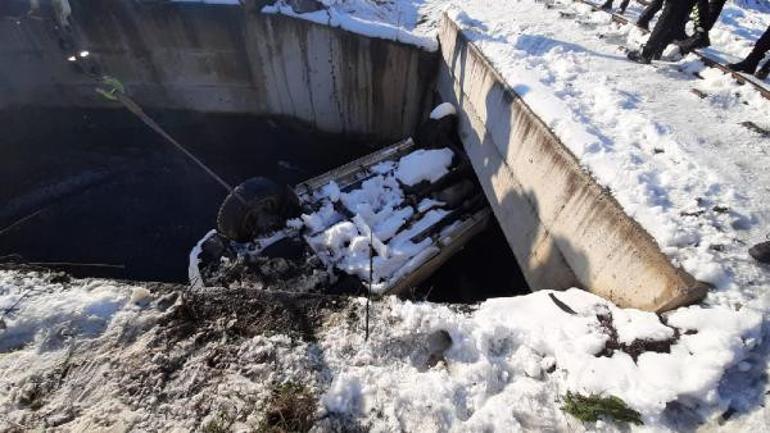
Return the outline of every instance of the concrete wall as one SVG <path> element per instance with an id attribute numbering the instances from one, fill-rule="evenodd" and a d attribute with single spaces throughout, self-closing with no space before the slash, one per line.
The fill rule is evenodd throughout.
<path id="1" fill-rule="evenodd" d="M 293 116 L 325 131 L 368 135 L 380 139 L 398 139 L 411 132 L 425 111 L 439 55 L 394 42 L 369 38 L 288 17 L 261 15 L 255 3 L 248 3 L 247 7 L 124 0 L 71 0 L 70 32 L 56 18 L 52 7 L 45 0 L 41 9 L 27 16 L 28 0 L 3 0 L 0 11 L 0 71 L 0 108 L 21 105 L 93 106 L 106 104 L 94 91 L 94 82 L 65 58 L 82 49 L 89 50 L 98 72 L 119 78 L 127 87 L 130 95 L 145 107 Z M 69 39 L 75 42 L 73 47 L 67 47 Z"/>
<path id="2" fill-rule="evenodd" d="M 705 287 L 688 274 L 672 265 L 651 236 L 623 212 L 619 204 L 582 169 L 577 160 L 501 77 L 473 44 L 467 41 L 454 22 L 445 16 L 442 21 L 439 35 L 443 60 L 439 69 L 438 90 L 441 97 L 461 107 L 460 120 L 461 137 L 496 216 L 532 289 L 581 287 L 621 305 L 653 311 L 665 310 L 696 301 L 705 296 Z"/>

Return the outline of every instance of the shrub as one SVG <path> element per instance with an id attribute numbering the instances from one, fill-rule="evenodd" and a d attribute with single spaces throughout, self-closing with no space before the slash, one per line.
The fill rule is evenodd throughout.
<path id="1" fill-rule="evenodd" d="M 568 392 L 564 399 L 564 404 L 561 409 L 578 419 L 585 422 L 595 422 L 600 419 L 610 420 L 618 422 L 626 422 L 638 425 L 643 424 L 640 413 L 627 406 L 623 400 L 614 396 L 603 397 L 599 395 L 592 394 L 588 396 L 584 396 L 576 393 Z"/>

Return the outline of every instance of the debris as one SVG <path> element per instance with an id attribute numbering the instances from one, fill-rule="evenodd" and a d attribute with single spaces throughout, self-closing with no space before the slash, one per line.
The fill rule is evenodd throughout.
<path id="1" fill-rule="evenodd" d="M 751 121 L 743 121 L 741 125 L 764 138 L 770 137 L 770 130 L 759 126 L 755 122 Z"/>
<path id="2" fill-rule="evenodd" d="M 567 305 L 560 301 L 553 293 L 549 293 L 549 298 L 553 301 L 555 305 L 565 312 L 572 315 L 576 315 L 577 313 L 571 308 Z"/>

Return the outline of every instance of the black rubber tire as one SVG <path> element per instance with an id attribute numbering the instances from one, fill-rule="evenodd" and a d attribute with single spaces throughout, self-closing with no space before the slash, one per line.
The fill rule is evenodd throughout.
<path id="1" fill-rule="evenodd" d="M 217 218 L 217 229 L 220 235 L 228 239 L 239 242 L 244 242 L 252 240 L 259 235 L 279 229 L 284 223 L 285 219 L 283 214 L 287 201 L 286 189 L 268 179 L 261 177 L 256 177 L 247 180 L 236 187 L 224 200 L 219 210 Z"/>

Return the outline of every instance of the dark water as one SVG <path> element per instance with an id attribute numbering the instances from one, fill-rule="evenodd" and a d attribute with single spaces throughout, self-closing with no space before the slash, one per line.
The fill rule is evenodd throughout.
<path id="1" fill-rule="evenodd" d="M 529 293 L 529 289 L 513 254 L 496 220 L 492 217 L 488 228 L 466 244 L 464 248 L 443 265 L 432 277 L 425 281 L 414 296 L 418 299 L 424 299 L 435 302 L 464 303 L 475 303 L 489 298 L 519 295 Z"/>
<path id="2" fill-rule="evenodd" d="M 0 255 L 18 254 L 28 261 L 112 264 L 124 268 L 69 267 L 73 274 L 164 281 L 185 281 L 187 276 L 187 253 L 200 237 L 215 226 L 216 211 L 226 194 L 224 189 L 130 114 L 122 110 L 68 110 L 16 111 L 0 115 L 0 128 L 4 134 L 0 149 L 0 229 L 28 215 L 33 216 L 0 235 Z M 318 134 L 298 124 L 284 120 L 232 115 L 217 115 L 167 111 L 152 114 L 162 126 L 228 182 L 234 185 L 252 176 L 264 176 L 290 185 L 372 151 L 359 141 L 346 140 L 338 136 Z"/>
<path id="3" fill-rule="evenodd" d="M 0 256 L 14 256 L 29 262 L 65 262 L 74 264 L 64 268 L 77 276 L 96 276 L 172 282 L 186 282 L 188 252 L 203 234 L 215 226 L 216 213 L 226 191 L 125 110 L 50 109 L 46 110 L 17 110 L 0 114 L 0 127 L 3 131 L 0 152 Z M 232 185 L 254 176 L 264 176 L 285 184 L 294 184 L 375 150 L 374 142 L 318 133 L 296 122 L 237 115 L 219 115 L 166 111 L 150 113 L 165 129 Z M 502 233 L 494 226 L 470 243 L 424 286 L 429 299 L 439 301 L 467 301 L 512 294 L 525 285 Z M 86 266 L 82 264 L 107 264 L 115 267 Z"/>

